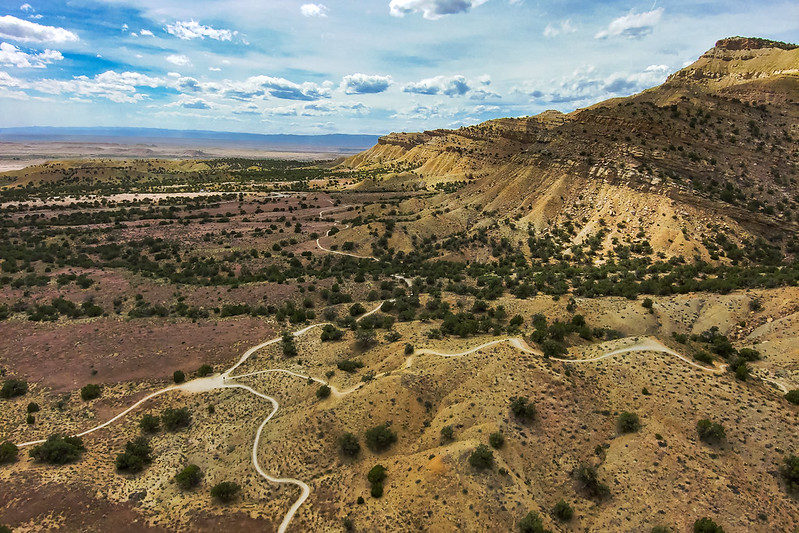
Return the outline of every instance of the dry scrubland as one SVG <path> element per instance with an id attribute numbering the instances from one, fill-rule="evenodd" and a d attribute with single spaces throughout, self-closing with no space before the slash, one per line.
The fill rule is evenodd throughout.
<path id="1" fill-rule="evenodd" d="M 798 133 L 797 47 L 760 40 L 730 38 L 656 89 L 570 113 L 496 121 L 452 131 L 392 134 L 364 153 L 335 163 L 232 158 L 51 161 L 0 175 L 0 366 L 4 380 L 26 380 L 26 394 L 0 400 L 0 441 L 22 442 L 92 429 L 151 393 L 171 385 L 175 369 L 192 381 L 202 364 L 223 373 L 249 348 L 274 338 L 227 376 L 194 383 L 211 384 L 205 393 L 166 392 L 109 426 L 84 436 L 84 456 L 61 467 L 32 462 L 25 447 L 17 460 L 0 466 L 0 522 L 20 531 L 161 531 L 276 530 L 287 516 L 290 531 L 513 531 L 531 511 L 552 531 L 650 531 L 660 525 L 687 533 L 701 517 L 710 517 L 730 532 L 799 531 L 799 501 L 780 472 L 785 458 L 798 454 L 799 409 L 784 392 L 799 388 Z M 116 471 L 114 458 L 139 435 L 141 417 L 186 407 L 192 416 L 188 428 L 151 434 L 152 462 L 137 474 Z M 295 484 L 272 484 L 257 473 L 251 457 L 256 430 L 272 409 L 269 401 L 234 384 L 268 395 L 281 404 L 256 446 L 265 473 L 299 479 Z M 379 453 L 366 446 L 366 431 L 382 423 L 397 439 Z M 191 462 L 205 474 L 195 490 L 180 490 L 173 476 Z M 242 491 L 227 504 L 211 498 L 209 488 L 222 481 L 236 481 Z M 713 444 L 700 439 L 696 423 L 703 418 L 722 425 L 726 435 Z M 608 492 L 591 494 L 576 475 L 591 467 Z M 492 441 L 491 468 L 473 467 L 472 452 Z M 537 415 L 521 420 L 511 409 L 514 398 L 529 398 Z M 355 458 L 343 454 L 339 438 L 354 433 L 362 448 Z M 638 415 L 638 430 L 624 433 L 617 421 L 625 411 Z M 294 516 L 288 513 L 304 482 L 311 491 Z M 571 520 L 560 520 L 553 509 L 561 499 L 574 509 Z M 86 384 L 101 384 L 100 398 L 83 400 L 80 390 Z M 369 482 L 367 475 L 377 463 L 387 468 L 384 481 Z M 291 343 L 279 337 L 319 323 Z M 336 324 L 324 333 L 341 339 L 322 342 L 322 322 Z"/>
<path id="2" fill-rule="evenodd" d="M 350 339 L 322 344 L 315 331 L 297 339 L 298 357 L 286 360 L 277 344 L 259 351 L 236 374 L 279 367 L 321 378 L 343 357 L 357 356 L 366 366 L 353 376 L 337 370 L 329 382 L 344 391 L 359 383 L 365 372 L 386 373 L 343 398 L 316 399 L 317 384 L 282 374 L 254 376 L 239 380 L 277 398 L 282 410 L 268 426 L 261 445 L 261 462 L 269 473 L 296 477 L 311 485 L 311 497 L 295 518 L 294 529 L 335 529 L 346 516 L 364 530 L 485 530 L 498 526 L 508 530 L 531 509 L 546 515 L 561 497 L 573 505 L 576 516 L 566 528 L 545 518 L 561 530 L 639 530 L 665 522 L 682 530 L 700 515 L 722 517 L 730 531 L 793 530 L 799 511 L 796 500 L 785 495 L 776 474 L 783 453 L 795 445 L 799 411 L 766 382 L 738 382 L 729 372 L 719 376 L 698 370 L 669 355 L 655 352 L 628 353 L 590 364 L 551 362 L 503 343 L 457 359 L 417 354 L 406 369 L 405 342 L 446 352 L 461 352 L 494 337 L 429 341 L 424 333 L 434 324 L 414 322 L 395 326 L 403 339 L 362 351 Z M 254 430 L 269 408 L 266 402 L 236 389 L 193 395 L 169 393 L 107 429 L 86 437 L 89 450 L 79 464 L 62 468 L 42 467 L 24 461 L 1 472 L 8 487 L 23 479 L 57 491 L 63 486 L 80 487 L 87 497 L 126 506 L 132 497 L 144 523 L 187 531 L 216 517 L 233 514 L 242 525 L 273 528 L 296 496 L 297 489 L 266 484 L 251 468 L 250 449 Z M 577 302 L 590 325 L 621 329 L 627 339 L 574 346 L 568 355 L 585 359 L 634 343 L 634 336 L 650 335 L 667 340 L 671 331 L 699 331 L 721 313 L 753 324 L 752 333 L 738 331 L 743 346 L 756 340 L 765 358 L 754 365 L 756 374 L 776 376 L 795 387 L 799 377 L 796 355 L 774 344 L 799 345 L 796 328 L 771 326 L 795 319 L 795 313 L 779 314 L 795 296 L 795 290 L 714 296 L 694 295 L 656 299 L 652 316 L 636 302 L 611 298 Z M 5 409 L 2 424 L 8 434 L 35 437 L 56 431 L 75 432 L 103 421 L 148 391 L 166 385 L 166 381 L 141 384 L 123 383 L 105 388 L 103 398 L 84 405 L 74 392 L 66 412 L 42 412 L 34 432 L 20 423 L 28 400 L 48 405 L 47 390 L 40 388 Z M 155 461 L 145 472 L 132 478 L 115 473 L 112 458 L 137 433 L 140 415 L 188 405 L 194 418 L 191 428 L 174 434 L 164 433 L 153 438 Z M 186 463 L 198 464 L 206 474 L 202 486 L 233 478 L 243 486 L 242 499 L 224 508 L 212 502 L 204 489 L 184 494 L 169 480 Z M 337 437 L 347 431 L 362 437 L 366 429 L 389 420 L 399 440 L 388 452 L 374 454 L 365 448 L 355 461 L 339 454 Z M 600 504 L 582 496 L 570 474 L 578 463 L 593 462 L 613 496 Z M 495 452 L 495 468 L 479 472 L 466 462 L 470 452 L 496 430 L 505 434 L 505 446 Z M 503 300 L 510 314 L 568 316 L 563 305 L 545 297 L 531 301 Z M 722 423 L 727 431 L 727 442 L 713 447 L 698 441 L 694 424 L 703 417 Z M 522 423 L 509 412 L 509 397 L 528 396 L 537 406 L 539 416 L 533 423 Z M 388 468 L 384 497 L 371 499 L 365 473 L 377 462 Z M 614 421 L 622 410 L 640 415 L 643 429 L 632 435 L 619 435 Z M 32 531 L 70 522 L 66 517 L 31 517 Z M 441 444 L 439 431 L 448 424 L 455 428 L 454 442 Z M 755 296 L 764 303 L 764 311 L 751 313 L 747 302 Z M 17 508 L 10 500 L 6 512 L 25 514 L 27 503 Z M 596 456 L 597 445 L 607 446 Z"/>

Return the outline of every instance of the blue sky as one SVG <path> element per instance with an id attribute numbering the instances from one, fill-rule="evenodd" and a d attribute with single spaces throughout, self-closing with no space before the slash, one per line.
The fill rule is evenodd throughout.
<path id="1" fill-rule="evenodd" d="M 133 126 L 266 133 L 380 133 L 462 126 L 504 116 L 527 116 L 552 108 L 566 112 L 612 97 L 629 95 L 662 82 L 668 74 L 691 62 L 721 38 L 738 34 L 799 42 L 799 1 L 697 0 L 650 1 L 504 0 L 323 0 L 316 2 L 277 0 L 192 0 L 124 0 L 47 2 L 0 0 L 0 127 L 31 126 Z"/>

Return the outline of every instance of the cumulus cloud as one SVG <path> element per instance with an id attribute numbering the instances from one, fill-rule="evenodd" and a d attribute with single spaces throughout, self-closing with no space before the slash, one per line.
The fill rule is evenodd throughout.
<path id="1" fill-rule="evenodd" d="M 370 75 L 359 73 L 354 74 L 344 76 L 341 83 L 341 87 L 346 94 L 370 94 L 381 93 L 387 90 L 392 83 L 392 76 Z"/>
<path id="2" fill-rule="evenodd" d="M 631 39 L 640 39 L 654 31 L 654 27 L 659 21 L 664 11 L 663 8 L 658 8 L 651 11 L 640 13 L 631 12 L 612 21 L 607 28 L 599 32 L 595 36 L 596 39 L 604 39 L 610 37 L 625 37 Z"/>
<path id="3" fill-rule="evenodd" d="M 181 92 L 186 93 L 195 93 L 202 92 L 202 87 L 199 82 L 195 78 L 187 77 L 182 77 L 178 79 L 176 88 Z"/>
<path id="4" fill-rule="evenodd" d="M 488 0 L 391 0 L 389 6 L 391 16 L 402 17 L 406 14 L 422 12 L 424 18 L 431 20 L 435 20 L 447 15 L 467 12 L 471 8 L 484 4 Z"/>
<path id="5" fill-rule="evenodd" d="M 325 116 L 343 114 L 368 114 L 369 108 L 360 102 L 352 103 L 339 103 L 321 102 L 323 103 L 304 104 L 301 113 L 302 116 Z"/>
<path id="6" fill-rule="evenodd" d="M 443 116 L 442 109 L 438 106 L 432 106 L 416 105 L 411 107 L 398 110 L 389 118 L 416 120 L 426 120 Z"/>
<path id="7" fill-rule="evenodd" d="M 329 10 L 325 5 L 321 4 L 307 3 L 309 4 L 303 4 L 300 8 L 301 14 L 306 17 L 326 17 Z"/>
<path id="8" fill-rule="evenodd" d="M 177 21 L 173 24 L 169 24 L 165 27 L 167 32 L 183 40 L 191 40 L 196 38 L 205 39 L 205 37 L 220 41 L 229 41 L 239 32 L 226 29 L 216 29 L 210 26 L 206 26 L 202 25 L 196 21 L 192 20 L 188 21 Z"/>
<path id="9" fill-rule="evenodd" d="M 438 95 L 442 94 L 448 96 L 463 96 L 471 90 L 470 84 L 464 76 L 457 75 L 451 77 L 439 76 L 407 84 L 402 88 L 403 92 L 427 95 Z"/>
<path id="10" fill-rule="evenodd" d="M 257 106 L 253 104 L 249 104 L 249 105 L 239 108 L 233 110 L 232 113 L 238 115 L 247 115 L 254 116 L 262 114 Z"/>
<path id="11" fill-rule="evenodd" d="M 5 66 L 13 66 L 19 68 L 45 68 L 47 64 L 57 61 L 63 60 L 63 55 L 58 51 L 47 49 L 39 54 L 29 54 L 6 42 L 0 43 L 0 65 Z"/>
<path id="12" fill-rule="evenodd" d="M 154 35 L 152 31 L 145 29 L 143 29 L 138 33 L 142 36 L 146 36 L 153 37 Z"/>
<path id="13" fill-rule="evenodd" d="M 631 73 L 614 73 L 604 76 L 598 73 L 593 65 L 576 70 L 570 75 L 559 80 L 552 80 L 545 84 L 514 87 L 512 92 L 525 95 L 535 100 L 555 104 L 571 104 L 576 106 L 593 103 L 609 97 L 630 95 L 659 84 L 665 80 L 670 70 L 667 65 L 651 65 L 642 71 Z"/>
<path id="14" fill-rule="evenodd" d="M 567 19 L 555 25 L 551 24 L 547 25 L 543 33 L 543 36 L 548 38 L 555 37 L 562 34 L 567 34 L 576 32 L 577 30 L 571 23 L 570 19 Z"/>
<path id="15" fill-rule="evenodd" d="M 29 3 L 25 3 L 21 5 L 19 9 L 24 12 L 28 13 L 31 12 L 35 12 L 35 9 Z"/>
<path id="16" fill-rule="evenodd" d="M 164 85 L 164 79 L 150 77 L 136 72 L 125 72 L 107 71 L 91 78 L 84 76 L 77 76 L 70 80 L 42 79 L 28 81 L 15 78 L 4 72 L 0 72 L 0 87 L 12 87 L 27 91 L 34 91 L 45 94 L 58 95 L 65 94 L 80 97 L 97 97 L 104 98 L 117 103 L 135 103 L 144 99 L 145 95 L 137 91 L 139 87 L 155 88 Z"/>
<path id="17" fill-rule="evenodd" d="M 297 107 L 293 106 L 279 106 L 265 109 L 264 114 L 271 116 L 295 116 L 298 114 Z"/>
<path id="18" fill-rule="evenodd" d="M 169 62 L 175 65 L 180 66 L 187 66 L 191 64 L 191 60 L 187 56 L 178 54 L 171 54 L 164 59 Z"/>
<path id="19" fill-rule="evenodd" d="M 225 94 L 232 98 L 240 100 L 248 100 L 253 98 L 269 96 L 280 99 L 308 101 L 330 98 L 332 94 L 331 84 L 327 82 L 321 85 L 311 82 L 305 82 L 301 84 L 294 83 L 286 79 L 262 75 L 251 77 L 242 82 L 229 82 Z"/>
<path id="20" fill-rule="evenodd" d="M 244 80 L 230 80 L 201 82 L 191 77 L 183 77 L 177 74 L 169 73 L 171 79 L 167 85 L 184 95 L 196 98 L 200 96 L 213 96 L 218 103 L 228 100 L 250 103 L 254 100 L 266 100 L 271 98 L 301 101 L 315 101 L 332 98 L 333 84 L 329 81 L 319 84 L 311 82 L 298 83 L 282 78 L 263 75 L 250 77 Z"/>
<path id="21" fill-rule="evenodd" d="M 207 102 L 201 99 L 196 99 L 189 101 L 185 101 L 180 104 L 182 108 L 193 109 L 210 109 L 211 107 Z"/>
<path id="22" fill-rule="evenodd" d="M 79 41 L 79 37 L 74 33 L 63 28 L 43 25 L 14 17 L 10 15 L 0 16 L 0 38 L 4 38 L 21 42 L 53 42 L 58 43 Z"/>

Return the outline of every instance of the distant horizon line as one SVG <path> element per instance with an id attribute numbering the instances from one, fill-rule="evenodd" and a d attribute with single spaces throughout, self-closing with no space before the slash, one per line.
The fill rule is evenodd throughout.
<path id="1" fill-rule="evenodd" d="M 107 133 L 163 133 L 172 138 L 176 134 L 188 134 L 206 137 L 212 135 L 259 137 L 297 137 L 301 138 L 340 137 L 370 137 L 374 138 L 386 135 L 389 133 L 343 133 L 339 132 L 333 133 L 259 133 L 219 130 L 162 128 L 131 126 L 16 126 L 14 127 L 0 127 L 0 136 L 12 135 L 16 134 L 20 135 L 53 134 L 75 132 L 71 134 L 100 132 Z"/>

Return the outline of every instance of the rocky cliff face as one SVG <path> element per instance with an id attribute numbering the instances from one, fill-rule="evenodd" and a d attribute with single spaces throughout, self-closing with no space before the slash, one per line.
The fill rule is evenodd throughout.
<path id="1" fill-rule="evenodd" d="M 576 217 L 589 221 L 624 225 L 631 230 L 619 232 L 621 238 L 634 231 L 652 232 L 650 240 L 662 243 L 659 250 L 670 255 L 692 253 L 703 255 L 702 239 L 713 232 L 712 225 L 721 224 L 741 238 L 762 236 L 789 248 L 794 243 L 799 216 L 799 47 L 757 39 L 724 38 L 692 65 L 672 75 L 665 84 L 632 97 L 608 101 L 566 115 L 550 111 L 534 117 L 494 120 L 461 129 L 392 134 L 382 138 L 377 146 L 345 161 L 343 166 L 384 172 L 372 185 L 392 189 L 409 185 L 434 187 L 447 182 L 462 185 L 457 194 L 441 194 L 436 201 L 454 212 L 465 208 L 470 215 L 460 217 L 466 229 L 479 223 L 481 215 L 509 216 L 543 229 Z M 667 206 L 666 221 L 663 210 L 654 218 L 659 206 Z"/>
<path id="2" fill-rule="evenodd" d="M 799 46 L 760 39 L 735 37 L 718 41 L 715 47 L 704 54 L 693 64 L 671 75 L 665 85 L 690 84 L 714 91 L 729 92 L 731 88 L 755 82 L 761 82 L 750 87 L 751 96 L 757 96 L 757 92 L 767 93 L 769 86 L 787 82 L 795 87 L 799 80 Z M 767 96 L 761 93 L 761 98 Z"/>

